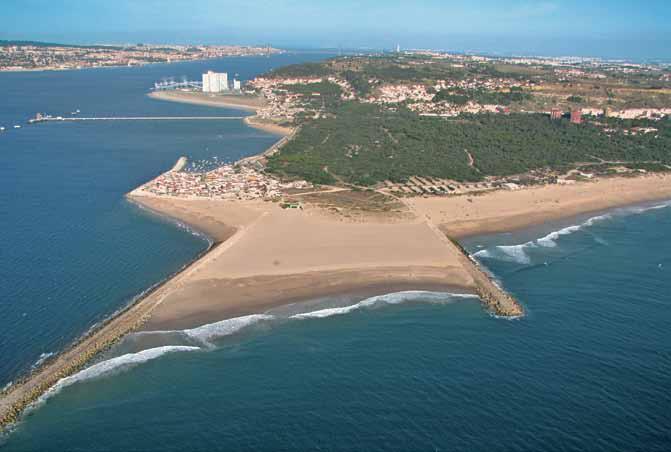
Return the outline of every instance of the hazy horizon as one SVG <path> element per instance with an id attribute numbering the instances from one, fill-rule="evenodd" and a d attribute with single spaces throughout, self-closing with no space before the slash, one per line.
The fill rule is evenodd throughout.
<path id="1" fill-rule="evenodd" d="M 0 40 L 32 40 L 78 44 L 108 43 L 239 44 L 268 44 L 283 48 L 308 48 L 391 49 L 398 44 L 403 48 L 419 48 L 499 54 L 568 55 L 631 59 L 671 59 L 671 36 L 668 30 L 671 19 L 671 5 L 664 1 L 654 0 L 647 2 L 645 8 L 620 0 L 609 1 L 607 7 L 597 1 L 557 0 L 540 1 L 516 0 L 501 2 L 490 0 L 440 2 L 436 1 L 408 2 L 371 0 L 367 2 L 351 0 L 312 3 L 305 0 L 235 2 L 226 0 L 203 0 L 194 4 L 174 0 L 137 2 L 122 0 L 116 2 L 64 0 L 11 0 L 3 3 Z"/>

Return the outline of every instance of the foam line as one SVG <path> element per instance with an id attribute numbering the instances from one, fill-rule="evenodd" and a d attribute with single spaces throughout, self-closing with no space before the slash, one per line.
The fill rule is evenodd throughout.
<path id="1" fill-rule="evenodd" d="M 336 315 L 343 315 L 357 310 L 375 307 L 381 305 L 395 305 L 410 301 L 416 301 L 418 297 L 422 297 L 421 302 L 426 302 L 440 304 L 446 304 L 454 302 L 461 298 L 477 298 L 477 295 L 467 294 L 456 294 L 435 292 L 423 291 L 405 291 L 368 298 L 352 305 L 342 307 L 328 308 L 315 311 L 297 314 L 289 317 L 293 319 L 313 319 L 330 317 Z"/>
<path id="2" fill-rule="evenodd" d="M 169 353 L 202 350 L 198 347 L 186 346 L 164 346 L 145 350 L 135 353 L 131 353 L 112 358 L 95 364 L 73 375 L 63 378 L 56 383 L 52 388 L 39 398 L 37 403 L 43 402 L 63 389 L 76 383 L 112 375 L 146 362 L 157 358 L 165 354 Z"/>

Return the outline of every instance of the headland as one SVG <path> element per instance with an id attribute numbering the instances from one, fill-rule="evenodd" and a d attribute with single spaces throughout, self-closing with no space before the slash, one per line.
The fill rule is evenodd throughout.
<path id="1" fill-rule="evenodd" d="M 186 161 L 181 158 L 171 170 L 130 193 L 128 198 L 155 213 L 181 221 L 210 236 L 214 243 L 210 250 L 196 261 L 22 381 L 10 388 L 0 401 L 0 412 L 3 425 L 15 421 L 26 405 L 35 400 L 60 379 L 81 369 L 92 358 L 133 330 L 183 329 L 242 315 L 261 312 L 274 307 L 312 298 L 345 293 L 370 295 L 415 289 L 479 294 L 487 308 L 498 314 L 515 317 L 524 313 L 519 303 L 494 284 L 454 239 L 459 237 L 509 230 L 588 212 L 648 201 L 671 198 L 671 176 L 654 174 L 635 177 L 614 177 L 573 184 L 535 187 L 518 190 L 497 190 L 473 196 L 391 198 L 383 193 L 353 191 L 345 189 L 304 187 L 300 190 L 290 189 L 284 194 L 291 202 L 242 196 L 238 199 L 174 194 L 156 194 L 146 189 L 162 177 L 180 172 Z M 355 201 L 362 196 L 369 205 L 378 206 L 368 210 L 358 208 Z M 385 196 L 383 205 L 372 197 Z"/>
<path id="2" fill-rule="evenodd" d="M 659 120 L 657 110 L 633 125 L 605 114 L 585 124 L 575 108 L 569 121 L 553 111 L 548 119 L 538 103 L 534 115 L 523 111 L 523 102 L 538 102 L 534 79 L 523 83 L 511 76 L 497 87 L 488 80 L 476 80 L 477 90 L 447 83 L 422 88 L 401 79 L 397 87 L 370 77 L 369 71 L 380 59 L 363 60 L 353 77 L 350 62 L 325 63 L 313 77 L 291 67 L 249 83 L 262 97 L 247 95 L 226 96 L 180 91 L 151 93 L 157 99 L 255 111 L 256 115 L 245 119 L 248 125 L 286 136 L 264 153 L 200 175 L 180 172 L 184 159 L 171 170 L 128 194 L 128 199 L 160 215 L 176 219 L 208 234 L 215 242 L 208 253 L 10 389 L 0 398 L 0 425 L 15 421 L 24 407 L 65 376 L 70 375 L 131 330 L 184 329 L 303 300 L 342 293 L 373 295 L 411 289 L 477 293 L 487 309 L 500 316 L 517 317 L 525 313 L 521 304 L 497 285 L 456 240 L 461 237 L 510 230 L 579 214 L 637 203 L 671 198 L 671 166 L 661 151 L 667 139 L 668 119 Z M 431 58 L 425 63 L 442 74 L 444 61 Z M 401 57 L 387 57 L 385 64 L 405 64 Z M 510 129 L 529 131 L 521 142 Z M 519 102 L 517 115 L 502 103 Z M 610 148 L 611 137 L 618 137 L 618 148 Z M 466 62 L 476 68 L 480 62 Z"/>

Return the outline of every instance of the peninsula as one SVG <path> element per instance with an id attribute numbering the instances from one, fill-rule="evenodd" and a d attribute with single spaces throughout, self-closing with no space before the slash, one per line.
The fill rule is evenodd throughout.
<path id="1" fill-rule="evenodd" d="M 156 213 L 184 222 L 209 235 L 214 243 L 207 253 L 122 313 L 11 388 L 0 398 L 0 424 L 14 421 L 26 405 L 130 331 L 182 329 L 267 310 L 273 307 L 326 295 L 344 293 L 363 296 L 414 289 L 478 294 L 485 308 L 497 315 L 516 317 L 524 314 L 523 305 L 497 285 L 457 241 L 466 236 L 502 231 L 628 204 L 671 198 L 671 125 L 665 105 L 669 72 L 658 68 L 641 68 L 643 83 L 662 87 L 636 90 L 617 78 L 618 71 L 609 65 L 550 65 L 548 61 L 491 61 L 461 56 L 422 53 L 349 57 L 282 68 L 248 82 L 243 97 L 192 92 L 158 92 L 151 95 L 162 100 L 255 110 L 247 124 L 268 128 L 283 137 L 265 153 L 203 173 L 184 171 L 185 159 L 180 159 L 174 168 L 129 193 L 128 199 Z M 591 117 L 575 105 L 590 101 L 571 93 L 571 114 L 565 118 L 562 78 L 575 77 L 574 87 L 595 79 L 608 86 L 610 105 L 621 107 L 620 112 L 643 111 L 634 120 L 605 109 Z M 540 106 L 550 102 L 558 104 L 547 113 Z"/>

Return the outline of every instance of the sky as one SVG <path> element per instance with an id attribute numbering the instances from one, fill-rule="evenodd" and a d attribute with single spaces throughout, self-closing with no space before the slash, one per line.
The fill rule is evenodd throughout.
<path id="1" fill-rule="evenodd" d="M 309 48 L 394 48 L 398 42 L 402 48 L 423 48 L 508 54 L 603 56 L 611 58 L 671 58 L 671 0 L 442 0 L 273 0 L 0 0 L 0 39 L 19 39 L 74 43 L 109 43 L 270 44 L 278 47 Z"/>

